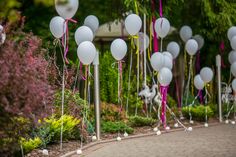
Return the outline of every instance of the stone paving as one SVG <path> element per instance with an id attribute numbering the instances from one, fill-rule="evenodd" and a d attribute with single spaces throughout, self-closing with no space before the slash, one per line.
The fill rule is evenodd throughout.
<path id="1" fill-rule="evenodd" d="M 124 140 L 119 142 L 110 143 L 99 145 L 89 149 L 83 153 L 82 157 L 236 157 L 236 125 L 219 125 L 206 128 L 200 128 L 196 129 L 191 132 L 187 132 L 181 131 L 164 134 L 160 136 L 153 136 L 135 139 L 128 140 Z M 71 157 L 78 157 L 78 155 L 74 155 Z"/>

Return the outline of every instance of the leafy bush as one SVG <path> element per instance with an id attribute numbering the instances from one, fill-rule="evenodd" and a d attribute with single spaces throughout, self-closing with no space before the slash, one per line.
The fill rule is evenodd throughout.
<path id="1" fill-rule="evenodd" d="M 104 121 L 113 121 L 111 122 L 118 121 L 124 121 L 125 119 L 125 113 L 124 109 L 120 111 L 120 107 L 118 105 L 102 102 L 101 105 L 101 119 Z M 90 116 L 93 117 L 94 117 L 94 105 L 92 105 Z"/>
<path id="2" fill-rule="evenodd" d="M 81 112 L 86 106 L 85 105 L 85 100 L 84 100 L 80 97 L 80 93 L 78 92 L 74 92 L 68 89 L 66 89 L 64 95 L 65 93 L 64 102 L 64 113 L 70 115 L 71 115 L 78 118 L 82 117 Z M 61 100 L 62 95 L 62 91 L 60 90 L 56 92 L 54 97 L 55 97 L 54 101 L 54 105 L 56 109 L 56 114 L 60 115 L 61 113 L 61 104 L 62 98 Z"/>
<path id="3" fill-rule="evenodd" d="M 59 140 L 60 138 L 61 126 L 62 120 L 63 122 L 63 139 L 66 140 L 71 139 L 75 139 L 77 132 L 79 129 L 76 127 L 79 125 L 80 121 L 79 119 L 72 117 L 74 116 L 67 115 L 65 115 L 59 118 L 54 117 L 56 116 L 49 117 L 51 118 L 45 119 L 46 126 L 47 125 L 48 125 L 50 129 L 49 134 L 52 134 L 52 140 L 55 141 Z"/>
<path id="4" fill-rule="evenodd" d="M 204 121 L 205 119 L 205 106 L 201 105 L 197 106 L 195 106 L 191 108 L 191 111 L 190 109 L 193 119 L 201 121 Z M 211 118 L 214 114 L 214 113 L 210 106 L 206 106 L 207 110 L 207 114 L 208 118 Z M 182 110 L 182 112 L 184 116 L 189 118 L 189 109 L 188 107 L 184 107 Z"/>
<path id="5" fill-rule="evenodd" d="M 40 138 L 38 137 L 36 137 L 33 139 L 29 138 L 31 139 L 27 140 L 24 138 L 21 139 L 21 143 L 25 154 L 28 153 L 33 150 L 41 146 L 42 142 Z"/>
<path id="6" fill-rule="evenodd" d="M 53 87 L 48 77 L 51 75 L 51 69 L 48 62 L 44 58 L 45 50 L 41 46 L 42 43 L 40 39 L 35 36 L 31 33 L 27 34 L 22 32 L 20 24 L 14 23 L 15 30 L 9 26 L 7 34 L 7 39 L 4 44 L 0 46 L 0 109 L 0 137 L 1 135 L 0 144 L 0 154 L 3 154 L 7 156 L 12 156 L 12 153 L 19 148 L 19 143 L 20 137 L 25 137 L 32 126 L 24 127 L 23 123 L 18 123 L 17 118 L 22 117 L 27 118 L 33 126 L 33 120 L 38 117 L 44 117 L 48 114 L 46 112 L 51 110 L 51 103 L 53 96 Z"/>
<path id="7" fill-rule="evenodd" d="M 167 95 L 167 101 L 168 105 L 170 108 L 177 107 L 177 102 L 169 95 Z"/>
<path id="8" fill-rule="evenodd" d="M 109 121 L 107 122 L 103 122 L 101 123 L 102 131 L 102 132 L 109 133 L 125 132 L 125 131 L 130 134 L 133 133 L 134 130 L 132 130 L 134 129 L 128 126 L 123 122 L 113 122 Z"/>
<path id="9" fill-rule="evenodd" d="M 129 117 L 129 124 L 134 127 L 149 126 L 151 126 L 156 123 L 156 120 L 152 118 L 143 117 L 139 116 L 132 116 L 134 117 Z"/>

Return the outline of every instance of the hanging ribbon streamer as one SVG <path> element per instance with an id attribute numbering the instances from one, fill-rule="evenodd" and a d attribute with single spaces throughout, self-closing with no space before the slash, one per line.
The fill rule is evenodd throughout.
<path id="1" fill-rule="evenodd" d="M 175 114 L 170 108 L 167 104 L 166 107 L 176 122 L 182 126 L 185 130 L 186 132 L 188 130 L 186 126 L 177 118 Z"/>
<path id="2" fill-rule="evenodd" d="M 185 100 L 186 98 L 185 102 L 185 106 L 187 106 L 189 95 L 189 89 L 191 78 L 192 63 L 193 58 L 191 55 L 189 65 L 189 72 L 188 79 L 185 92 L 186 92 L 186 97 Z"/>
<path id="3" fill-rule="evenodd" d="M 160 17 L 163 17 L 163 13 L 162 4 L 162 0 L 159 0 L 159 7 Z"/>
<path id="4" fill-rule="evenodd" d="M 162 123 L 164 128 L 166 128 L 166 110 L 167 98 L 168 86 L 160 86 L 160 90 L 162 97 L 162 110 L 161 117 Z"/>
<path id="5" fill-rule="evenodd" d="M 219 48 L 220 49 L 221 57 L 222 57 L 225 51 L 223 50 L 225 50 L 225 46 L 224 41 L 221 41 Z M 226 66 L 223 59 L 221 59 L 221 66 L 224 68 L 226 68 Z"/>
<path id="6" fill-rule="evenodd" d="M 197 95 L 192 102 L 188 107 L 189 111 L 189 115 L 190 119 L 188 120 L 192 121 L 192 117 L 191 110 L 192 106 L 196 103 L 195 102 L 198 98 L 200 94 L 201 90 L 200 89 Z"/>
<path id="7" fill-rule="evenodd" d="M 208 84 L 206 84 L 205 87 L 205 91 L 206 93 L 204 98 L 205 100 L 205 121 L 207 124 L 208 118 L 207 113 L 208 115 L 207 105 L 208 101 L 207 97 L 211 98 L 211 96 L 208 91 L 207 88 Z"/>
<path id="8" fill-rule="evenodd" d="M 178 77 L 175 77 L 175 81 L 176 91 L 178 104 L 178 108 L 181 109 L 181 96 L 179 92 L 179 84 L 177 78 Z M 174 70 L 176 74 L 176 65 L 175 58 L 173 61 L 174 65 Z"/>
<path id="9" fill-rule="evenodd" d="M 130 64 L 128 78 L 128 90 L 126 102 L 126 117 L 128 117 L 128 113 L 129 103 L 130 89 L 131 76 L 132 64 L 132 60 L 133 56 L 132 58 L 133 55 L 131 51 L 131 55 L 130 53 L 131 57 L 130 58 Z"/>
<path id="10" fill-rule="evenodd" d="M 64 58 L 67 64 L 69 64 L 69 62 L 67 58 L 67 56 L 69 49 L 69 29 L 68 24 L 69 22 L 76 23 L 77 23 L 77 21 L 72 19 L 66 19 L 63 26 L 65 30 L 63 31 L 65 32 L 62 38 L 62 42 L 65 50 L 64 53 Z"/>
<path id="11" fill-rule="evenodd" d="M 152 21 L 153 35 L 154 36 L 153 40 L 154 52 L 158 52 L 158 48 L 159 50 L 158 45 L 158 41 L 157 34 L 155 30 L 155 24 L 156 18 L 154 14 L 155 14 L 155 0 L 152 0 L 152 14 L 153 12 Z"/>

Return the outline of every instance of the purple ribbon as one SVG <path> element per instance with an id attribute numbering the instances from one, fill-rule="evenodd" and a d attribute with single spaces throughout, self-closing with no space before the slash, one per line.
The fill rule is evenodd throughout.
<path id="1" fill-rule="evenodd" d="M 161 117 L 162 123 L 164 128 L 166 128 L 166 111 L 167 97 L 168 87 L 170 86 L 160 86 L 160 90 L 162 97 L 162 110 Z"/>
<path id="2" fill-rule="evenodd" d="M 159 8 L 160 13 L 160 17 L 163 17 L 163 13 L 162 4 L 162 0 L 159 0 L 159 6 L 160 10 Z"/>
<path id="3" fill-rule="evenodd" d="M 156 18 L 154 14 L 152 18 L 153 32 L 154 36 L 153 40 L 154 52 L 158 52 L 158 48 L 159 50 L 158 46 L 158 42 L 157 35 L 155 29 L 155 24 Z M 155 0 L 152 0 L 152 12 L 155 13 Z"/>

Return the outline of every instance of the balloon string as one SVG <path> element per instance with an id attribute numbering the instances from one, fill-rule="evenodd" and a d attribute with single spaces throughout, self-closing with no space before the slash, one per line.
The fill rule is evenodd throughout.
<path id="1" fill-rule="evenodd" d="M 83 73 L 83 66 L 82 68 L 83 65 L 80 61 L 80 71 L 82 79 L 85 80 L 87 79 L 85 75 Z"/>
<path id="2" fill-rule="evenodd" d="M 179 91 L 179 86 L 177 78 L 177 75 L 175 78 L 176 91 L 178 103 L 178 107 L 180 110 L 181 106 L 181 97 Z M 174 59 L 173 63 L 174 61 L 174 70 L 176 74 L 176 63 Z"/>
<path id="3" fill-rule="evenodd" d="M 187 58 L 187 53 L 185 49 L 184 51 L 184 55 L 185 69 L 185 78 L 189 77 L 188 76 L 188 71 Z"/>
<path id="4" fill-rule="evenodd" d="M 132 64 L 132 54 L 133 56 L 132 51 L 130 55 L 131 55 L 130 62 L 129 72 L 128 76 L 129 74 L 128 79 L 128 90 L 126 104 L 126 118 L 128 115 L 128 111 L 129 103 L 130 89 L 131 76 Z"/>
<path id="5" fill-rule="evenodd" d="M 163 17 L 163 13 L 162 4 L 162 0 L 159 0 L 159 3 L 160 7 L 159 5 L 160 11 L 159 9 L 160 13 L 160 17 Z"/>
<path id="6" fill-rule="evenodd" d="M 188 108 L 189 108 L 189 112 L 190 122 L 192 119 L 191 108 L 195 103 L 195 102 L 199 96 L 200 92 L 200 90 L 199 90 L 197 95 L 193 100 L 191 104 L 190 104 Z"/>
<path id="7" fill-rule="evenodd" d="M 69 22 L 76 23 L 77 23 L 77 21 L 72 19 L 66 19 L 63 26 L 63 30 L 64 34 L 62 38 L 62 45 L 65 47 L 64 58 L 67 64 L 69 64 L 69 62 L 67 58 L 67 54 L 69 50 L 69 29 L 68 24 Z"/>
<path id="8" fill-rule="evenodd" d="M 150 31 L 149 36 L 150 42 L 148 50 L 148 59 L 150 60 L 151 57 L 150 54 L 152 50 L 152 39 L 153 41 L 152 37 L 152 33 L 150 28 Z M 152 20 L 152 16 L 150 20 L 151 22 Z"/>
<path id="9" fill-rule="evenodd" d="M 189 72 L 188 79 L 186 87 L 186 96 L 185 105 L 187 106 L 189 95 L 189 88 L 191 79 L 191 75 L 192 63 L 192 56 L 190 57 L 189 68 Z"/>
<path id="10" fill-rule="evenodd" d="M 119 72 L 120 76 L 119 74 L 120 78 L 118 79 L 120 80 L 119 89 L 119 93 L 120 107 L 120 115 L 121 113 L 123 108 L 122 97 L 122 61 L 119 61 L 118 66 L 119 70 L 118 68 Z"/>
<path id="11" fill-rule="evenodd" d="M 191 74 L 191 90 L 193 96 L 194 94 L 194 69 L 192 67 Z"/>

